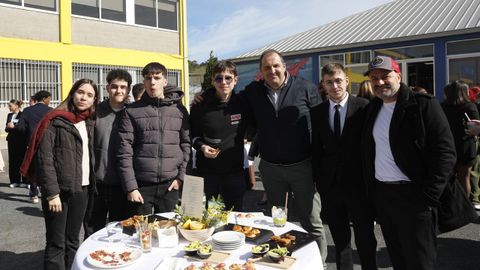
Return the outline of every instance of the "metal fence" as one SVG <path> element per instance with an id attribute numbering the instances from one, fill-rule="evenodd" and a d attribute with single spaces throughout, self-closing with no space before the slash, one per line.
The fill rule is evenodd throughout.
<path id="1" fill-rule="evenodd" d="M 41 90 L 49 91 L 52 95 L 51 107 L 54 107 L 61 102 L 61 87 L 62 85 L 60 72 L 61 62 L 38 61 L 14 59 L 0 58 L 0 107 L 5 107 L 11 99 L 18 99 L 27 102 L 32 95 Z M 128 70 L 132 76 L 132 83 L 134 84 L 144 81 L 141 74 L 142 68 L 137 67 L 102 65 L 97 65 L 77 63 L 73 63 L 72 69 L 73 81 L 72 83 L 81 78 L 86 78 L 94 80 L 98 85 L 101 92 L 100 101 L 109 95 L 106 91 L 106 76 L 111 70 L 119 68 Z M 170 70 L 168 73 L 168 83 L 171 85 L 179 86 L 181 81 L 181 70 Z"/>
<path id="2" fill-rule="evenodd" d="M 125 69 L 131 74 L 132 78 L 132 85 L 143 82 L 142 72 L 142 68 L 136 67 L 119 66 L 105 65 L 95 65 L 89 64 L 73 63 L 73 81 L 83 78 L 87 78 L 97 82 L 97 86 L 98 86 L 101 93 L 100 100 L 102 100 L 108 96 L 106 89 L 107 82 L 106 81 L 107 74 L 114 69 Z M 178 70 L 169 70 L 167 75 L 168 79 L 168 83 L 171 85 L 180 86 L 181 72 Z"/>
<path id="3" fill-rule="evenodd" d="M 13 59 L 0 58 L 0 106 L 5 107 L 11 99 L 16 99 L 28 102 L 29 98 L 35 93 L 41 90 L 49 91 L 52 95 L 52 105 L 58 104 L 61 98 L 60 62 L 37 61 Z"/>

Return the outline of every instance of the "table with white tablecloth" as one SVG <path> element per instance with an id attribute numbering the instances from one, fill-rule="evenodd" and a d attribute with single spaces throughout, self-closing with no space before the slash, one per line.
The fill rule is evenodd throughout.
<path id="1" fill-rule="evenodd" d="M 151 252 L 142 254 L 141 257 L 132 264 L 121 268 L 122 269 L 139 269 L 143 270 L 156 269 L 164 259 L 171 257 L 178 258 L 183 258 L 184 254 L 183 247 L 189 243 L 181 235 L 178 246 L 171 248 L 159 248 L 154 246 Z M 72 268 L 73 270 L 92 269 L 98 269 L 90 264 L 87 260 L 87 256 L 94 250 L 112 245 L 126 245 L 125 241 L 112 243 L 108 242 L 106 229 L 105 228 L 92 235 L 82 243 L 77 252 L 75 258 Z M 289 270 L 323 269 L 321 256 L 317 245 L 314 241 L 293 252 L 291 256 L 297 259 Z M 230 223 L 238 223 L 242 225 L 247 225 L 263 229 L 267 229 L 273 231 L 276 236 L 287 232 L 291 230 L 296 230 L 305 232 L 301 227 L 289 222 L 283 227 L 273 227 L 272 218 L 256 212 L 253 218 L 243 219 L 236 219 L 236 213 L 231 213 L 229 220 Z M 225 262 L 227 266 L 233 263 L 244 264 L 251 256 L 251 249 L 253 245 L 248 242 L 246 244 L 235 250 L 228 251 L 230 255 Z M 193 262 L 197 265 L 202 265 L 198 261 L 192 260 L 183 261 L 176 270 L 182 270 Z M 276 269 L 264 265 L 256 264 L 255 268 L 259 270 Z M 173 217 L 174 213 L 163 213 L 159 215 L 169 218 Z"/>

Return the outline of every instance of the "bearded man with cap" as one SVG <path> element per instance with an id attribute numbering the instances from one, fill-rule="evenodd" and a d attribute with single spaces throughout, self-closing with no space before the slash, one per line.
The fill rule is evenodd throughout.
<path id="1" fill-rule="evenodd" d="M 364 175 L 370 191 L 374 197 L 377 216 L 387 247 L 388 252 L 394 269 L 436 269 L 436 209 L 440 204 L 439 199 L 449 178 L 453 172 L 456 159 L 454 141 L 446 118 L 438 101 L 430 95 L 412 92 L 401 80 L 400 69 L 397 62 L 389 57 L 377 56 L 369 65 L 365 75 L 369 77 L 376 96 L 371 102 L 367 112 L 362 143 L 362 148 Z"/>

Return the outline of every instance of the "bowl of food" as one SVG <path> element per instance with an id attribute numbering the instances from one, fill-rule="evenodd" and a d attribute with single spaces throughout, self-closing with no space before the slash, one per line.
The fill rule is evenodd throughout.
<path id="1" fill-rule="evenodd" d="M 206 259 L 212 255 L 212 246 L 209 244 L 203 244 L 205 245 L 201 245 L 197 251 L 197 255 L 202 259 Z"/>
<path id="2" fill-rule="evenodd" d="M 267 243 L 265 244 L 259 245 L 252 247 L 251 252 L 253 255 L 253 257 L 262 257 L 269 251 L 270 247 L 271 246 Z"/>
<path id="3" fill-rule="evenodd" d="M 182 224 L 179 224 L 177 227 L 180 232 L 180 233 L 186 240 L 191 241 L 202 241 L 206 240 L 210 237 L 211 237 L 214 232 L 215 228 L 211 227 L 205 228 L 205 226 L 203 223 L 196 221 L 190 221 L 190 220 Z"/>
<path id="4" fill-rule="evenodd" d="M 193 241 L 184 247 L 184 250 L 185 254 L 190 255 L 194 255 L 196 254 L 198 250 L 201 246 L 202 245 L 200 241 Z"/>
<path id="5" fill-rule="evenodd" d="M 274 262 L 279 262 L 284 260 L 284 258 L 288 253 L 288 249 L 284 247 L 281 247 L 277 246 L 277 248 L 269 250 L 266 254 L 266 256 Z"/>

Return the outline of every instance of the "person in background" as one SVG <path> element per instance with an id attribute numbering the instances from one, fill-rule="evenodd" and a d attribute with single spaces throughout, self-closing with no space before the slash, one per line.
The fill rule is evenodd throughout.
<path id="1" fill-rule="evenodd" d="M 442 104 L 442 107 L 448 120 L 455 141 L 455 145 L 457 156 L 457 160 L 455 168 L 456 177 L 466 193 L 467 197 L 470 196 L 470 172 L 477 154 L 476 138 L 465 133 L 465 129 L 467 126 L 467 122 L 471 119 L 479 119 L 479 114 L 476 105 L 469 100 L 468 93 L 468 85 L 459 81 L 455 81 L 450 83 L 444 88 L 445 100 Z"/>
<path id="2" fill-rule="evenodd" d="M 132 79 L 128 71 L 121 69 L 116 69 L 109 72 L 106 79 L 108 83 L 106 87 L 108 94 L 108 98 L 99 104 L 96 109 L 94 140 L 96 191 L 92 196 L 89 209 L 85 218 L 85 238 L 104 227 L 108 218 L 108 222 L 115 221 L 120 221 L 129 218 L 127 211 L 128 202 L 120 184 L 115 155 L 116 148 L 118 144 L 118 122 L 125 105 L 126 100 L 129 95 Z"/>
<path id="3" fill-rule="evenodd" d="M 30 96 L 29 102 L 29 106 L 32 106 L 36 104 L 37 102 L 35 95 L 31 95 L 33 96 Z"/>
<path id="4" fill-rule="evenodd" d="M 134 102 L 140 100 L 145 91 L 145 85 L 142 83 L 136 83 L 132 88 L 132 94 L 134 98 Z"/>
<path id="5" fill-rule="evenodd" d="M 327 92 L 329 101 L 322 103 L 311 110 L 313 152 L 312 159 L 315 181 L 322 200 L 323 212 L 329 226 L 335 246 L 337 269 L 353 269 L 353 261 L 351 243 L 351 221 L 355 236 L 355 241 L 362 269 L 377 269 L 376 258 L 376 241 L 374 233 L 374 208 L 373 204 L 368 196 L 365 182 L 362 176 L 362 172 L 360 146 L 361 135 L 368 100 L 350 95 L 347 91 L 349 80 L 342 64 L 334 63 L 328 63 L 321 69 L 322 81 Z"/>
<path id="6" fill-rule="evenodd" d="M 27 148 L 29 147 L 33 133 L 43 116 L 47 113 L 52 109 L 49 105 L 51 100 L 51 93 L 44 90 L 42 90 L 37 92 L 32 100 L 36 102 L 31 106 L 24 109 L 18 123 L 14 128 L 25 134 L 27 138 Z M 30 181 L 27 176 L 27 182 L 30 182 L 29 196 L 32 203 L 38 203 L 39 201 L 38 197 L 39 191 L 37 185 L 34 181 Z"/>
<path id="7" fill-rule="evenodd" d="M 321 80 L 318 86 L 318 91 L 321 98 L 322 102 L 328 101 L 328 96 L 327 96 L 328 94 L 326 90 L 323 85 L 323 83 Z"/>
<path id="8" fill-rule="evenodd" d="M 410 87 L 412 91 L 417 93 L 428 94 L 428 92 L 422 87 L 417 86 L 414 86 Z"/>
<path id="9" fill-rule="evenodd" d="M 246 122 L 243 102 L 239 96 L 235 93 L 234 88 L 238 80 L 235 64 L 229 61 L 221 61 L 214 66 L 211 79 L 214 86 L 203 93 L 203 102 L 195 104 L 191 107 L 190 121 L 192 144 L 196 152 L 196 166 L 198 171 L 204 178 L 204 189 L 207 200 L 221 195 L 228 210 L 232 208 L 236 211 L 243 211 L 243 196 L 247 188 L 244 172 L 244 141 L 246 129 Z"/>
<path id="10" fill-rule="evenodd" d="M 182 105 L 181 100 L 183 93 L 179 88 L 167 85 L 167 68 L 158 62 L 153 62 L 146 65 L 142 71 L 146 92 L 139 101 L 134 102 L 123 111 L 118 125 L 119 141 L 116 156 L 118 162 L 117 166 L 122 186 L 129 202 L 129 213 L 144 215 L 161 212 L 169 212 L 173 210 L 178 201 L 180 188 L 185 175 L 188 162 L 190 157 L 191 147 L 189 133 L 190 129 L 187 109 Z"/>
<path id="11" fill-rule="evenodd" d="M 369 77 L 376 96 L 370 103 L 367 109 L 362 136 L 361 148 L 363 173 L 369 190 L 375 199 L 377 221 L 380 225 L 390 258 L 394 269 L 436 270 L 437 249 L 436 226 L 437 209 L 440 205 L 440 198 L 446 185 L 454 170 L 456 158 L 454 140 L 447 120 L 438 101 L 431 95 L 413 93 L 401 80 L 400 66 L 391 57 L 377 56 L 369 64 L 365 75 Z"/>
<path id="12" fill-rule="evenodd" d="M 10 188 L 21 187 L 27 187 L 28 185 L 22 178 L 20 174 L 20 167 L 24 157 L 26 148 L 26 141 L 24 133 L 15 128 L 22 114 L 21 109 L 23 102 L 19 100 L 11 99 L 8 105 L 10 112 L 7 116 L 6 126 L 5 130 L 8 134 L 6 138 L 8 145 L 8 152 Z"/>
<path id="13" fill-rule="evenodd" d="M 75 254 L 79 246 L 79 234 L 85 214 L 88 200 L 89 189 L 95 186 L 93 142 L 94 123 L 93 116 L 99 93 L 96 84 L 90 79 L 80 79 L 74 83 L 66 98 L 57 108 L 50 112 L 41 120 L 32 136 L 32 140 L 22 167 L 31 180 L 35 175 L 42 192 L 42 207 L 44 215 L 46 231 L 46 246 L 44 256 L 44 269 L 71 269 Z"/>
<path id="14" fill-rule="evenodd" d="M 372 99 L 375 97 L 371 84 L 369 80 L 365 80 L 360 83 L 359 91 L 358 89 L 357 97 L 361 97 L 366 99 L 370 101 Z"/>
<path id="15" fill-rule="evenodd" d="M 477 154 L 472 166 L 472 169 L 470 175 L 470 182 L 471 188 L 470 199 L 476 210 L 480 210 L 480 185 L 479 187 L 480 181 L 480 145 L 477 138 L 476 142 L 477 148 Z M 468 94 L 471 102 L 475 104 L 480 113 L 480 105 L 478 102 L 478 96 L 480 93 L 480 87 L 474 86 L 469 89 Z M 465 129 L 466 134 L 471 135 L 468 133 L 469 129 Z"/>

